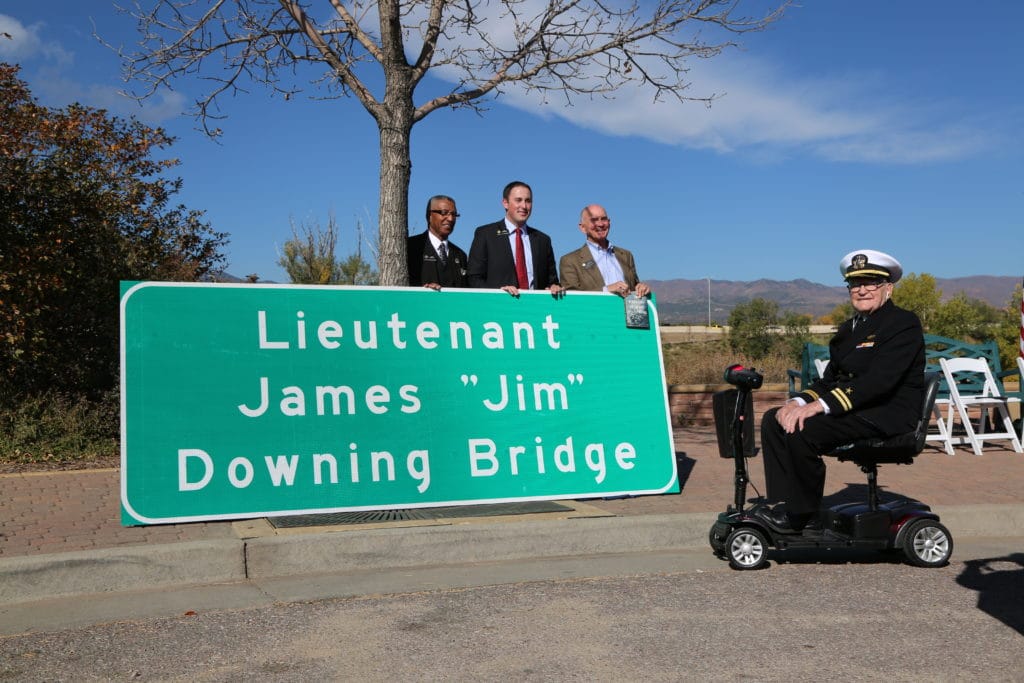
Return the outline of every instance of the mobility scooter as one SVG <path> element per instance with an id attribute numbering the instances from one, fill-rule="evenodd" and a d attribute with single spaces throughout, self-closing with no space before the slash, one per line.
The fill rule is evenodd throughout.
<path id="1" fill-rule="evenodd" d="M 713 401 L 720 456 L 735 460 L 735 500 L 717 519 L 710 531 L 709 540 L 714 553 L 737 570 L 759 569 L 768 562 L 768 549 L 849 548 L 901 551 L 910 564 L 922 567 L 939 567 L 948 563 L 953 547 L 952 536 L 926 504 L 902 497 L 886 503 L 878 503 L 877 470 L 879 464 L 910 464 L 923 449 L 940 378 L 938 373 L 927 373 L 921 417 L 915 431 L 883 439 L 865 439 L 841 446 L 826 455 L 857 464 L 867 476 L 868 498 L 867 502 L 839 504 L 820 512 L 820 530 L 808 533 L 779 526 L 769 513 L 770 507 L 761 499 L 756 499 L 746 508 L 747 476 L 746 459 L 756 454 L 753 447 L 754 428 L 752 391 L 762 386 L 763 378 L 755 369 L 734 365 L 725 370 L 725 381 L 737 388 L 716 392 Z"/>

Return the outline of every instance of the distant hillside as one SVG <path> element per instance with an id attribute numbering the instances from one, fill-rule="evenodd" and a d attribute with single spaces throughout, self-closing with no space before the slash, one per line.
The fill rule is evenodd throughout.
<path id="1" fill-rule="evenodd" d="M 711 321 L 725 325 L 732 307 L 759 297 L 778 302 L 781 310 L 808 314 L 816 317 L 830 313 L 836 305 L 847 300 L 847 292 L 843 286 L 828 286 L 802 279 L 783 281 L 762 279 L 753 281 L 728 281 L 711 279 Z M 662 323 L 706 323 L 708 319 L 708 280 L 671 279 L 647 281 L 657 295 L 659 318 Z M 935 279 L 945 301 L 962 291 L 972 299 L 979 299 L 1000 308 L 1006 305 L 1020 279 L 1012 276 L 974 276 L 962 278 Z M 211 277 L 211 281 L 239 283 L 248 280 L 220 270 Z M 258 280 L 269 285 L 273 281 Z"/>
<path id="2" fill-rule="evenodd" d="M 831 312 L 836 305 L 847 300 L 847 292 L 843 286 L 828 286 L 802 279 L 787 281 L 768 280 L 742 281 L 726 281 L 711 279 L 711 321 L 724 324 L 734 306 L 759 297 L 777 302 L 782 310 L 807 314 L 817 317 Z M 706 279 L 696 280 L 674 279 L 648 281 L 657 296 L 660 321 L 664 323 L 706 323 L 708 319 L 708 283 Z M 945 301 L 960 292 L 999 308 L 1007 304 L 1021 278 L 1010 276 L 973 276 L 961 278 L 936 279 L 937 286 L 942 292 Z"/>

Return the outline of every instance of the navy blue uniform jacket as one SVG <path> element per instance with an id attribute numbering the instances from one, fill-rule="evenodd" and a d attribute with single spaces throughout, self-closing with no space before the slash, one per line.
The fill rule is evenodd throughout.
<path id="1" fill-rule="evenodd" d="M 875 425 L 885 433 L 891 435 L 913 430 L 920 416 L 923 397 L 925 361 L 925 351 L 922 326 L 914 313 L 898 307 L 890 300 L 865 320 L 861 321 L 853 328 L 852 319 L 844 322 L 830 342 L 830 360 L 823 377 L 798 395 L 808 402 L 823 399 L 828 406 L 830 415 L 838 415 L 850 412 Z"/>

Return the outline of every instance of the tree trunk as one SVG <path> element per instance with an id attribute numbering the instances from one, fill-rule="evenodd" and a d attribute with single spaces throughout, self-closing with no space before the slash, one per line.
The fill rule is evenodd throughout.
<path id="1" fill-rule="evenodd" d="M 380 137 L 380 167 L 379 234 L 380 241 L 378 266 L 381 286 L 406 286 L 408 282 L 406 255 L 406 238 L 408 234 L 408 191 L 411 174 L 410 140 L 413 122 L 412 115 L 413 110 L 410 98 L 408 106 L 388 106 L 389 120 L 378 120 Z"/>

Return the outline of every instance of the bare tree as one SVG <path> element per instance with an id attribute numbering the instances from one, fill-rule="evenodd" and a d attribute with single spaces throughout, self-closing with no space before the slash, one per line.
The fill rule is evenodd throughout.
<path id="1" fill-rule="evenodd" d="M 195 104 L 195 113 L 210 136 L 220 135 L 218 98 L 243 91 L 253 82 L 289 99 L 307 90 L 313 98 L 356 98 L 375 120 L 380 132 L 379 267 L 382 285 L 406 284 L 405 250 L 410 172 L 410 135 L 415 124 L 437 109 L 466 107 L 481 111 L 489 99 L 512 87 L 566 99 L 606 95 L 629 83 L 648 87 L 653 97 L 710 102 L 715 96 L 696 97 L 688 94 L 688 59 L 713 57 L 734 44 L 735 35 L 762 29 L 779 18 L 788 0 L 753 16 L 741 14 L 737 0 L 326 0 L 314 11 L 315 0 L 136 0 L 133 11 L 141 36 L 138 52 L 123 52 L 126 80 L 141 84 L 134 96 L 145 99 L 178 78 L 200 77 L 212 85 Z M 417 103 L 416 91 L 429 71 L 451 86 Z"/>

